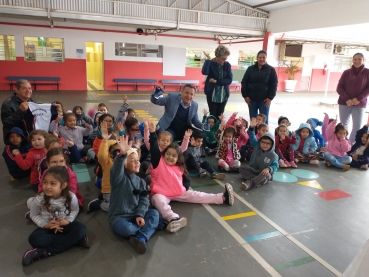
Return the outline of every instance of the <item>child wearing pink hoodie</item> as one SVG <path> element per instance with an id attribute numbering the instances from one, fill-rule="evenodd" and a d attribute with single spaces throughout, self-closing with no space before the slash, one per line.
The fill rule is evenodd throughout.
<path id="1" fill-rule="evenodd" d="M 240 152 L 241 150 L 241 148 L 247 144 L 249 137 L 246 130 L 248 123 L 244 118 L 240 117 L 236 118 L 236 117 L 238 113 L 236 112 L 235 111 L 229 119 L 228 118 L 227 124 L 232 126 L 236 129 L 236 133 L 237 147 Z"/>
<path id="2" fill-rule="evenodd" d="M 347 153 L 351 148 L 351 142 L 346 138 L 348 133 L 346 128 L 341 123 L 337 124 L 337 118 L 333 121 L 327 126 L 326 133 L 328 145 L 324 154 L 324 158 L 328 167 L 332 166 L 332 165 L 338 168 L 345 170 L 345 171 L 350 169 L 350 164 L 352 160 L 352 157 L 348 156 Z"/>

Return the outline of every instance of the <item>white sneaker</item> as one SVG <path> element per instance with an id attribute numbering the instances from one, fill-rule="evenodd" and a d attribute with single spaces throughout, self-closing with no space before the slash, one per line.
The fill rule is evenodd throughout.
<path id="1" fill-rule="evenodd" d="M 364 164 L 366 165 L 363 165 L 359 168 L 366 170 L 368 169 L 368 164 Z"/>
<path id="2" fill-rule="evenodd" d="M 187 219 L 183 217 L 181 218 L 175 219 L 169 222 L 166 228 L 166 230 L 172 233 L 178 232 L 180 229 L 184 228 L 187 224 Z"/>

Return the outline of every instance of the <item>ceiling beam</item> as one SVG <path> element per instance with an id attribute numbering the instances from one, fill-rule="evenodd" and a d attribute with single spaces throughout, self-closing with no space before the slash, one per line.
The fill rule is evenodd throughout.
<path id="1" fill-rule="evenodd" d="M 278 3 L 288 1 L 286 0 L 276 0 L 274 1 L 266 2 L 264 3 L 253 6 L 251 7 L 256 8 L 257 8 L 269 5 Z"/>
<path id="2" fill-rule="evenodd" d="M 269 15 L 269 12 L 258 9 L 253 7 L 249 5 L 244 4 L 234 0 L 226 0 L 226 1 L 234 4 L 240 6 L 244 7 L 248 9 L 253 10 L 257 12 L 265 15 Z"/>

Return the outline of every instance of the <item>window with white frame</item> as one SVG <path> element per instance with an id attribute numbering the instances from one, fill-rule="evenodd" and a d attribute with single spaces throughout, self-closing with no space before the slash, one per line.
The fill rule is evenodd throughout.
<path id="1" fill-rule="evenodd" d="M 257 59 L 257 52 L 253 51 L 245 50 L 239 50 L 238 64 L 238 68 L 241 69 L 247 69 L 247 68 L 255 63 Z"/>
<path id="2" fill-rule="evenodd" d="M 186 56 L 187 60 L 186 65 L 188 67 L 194 67 L 199 68 L 197 67 L 202 67 L 206 58 L 204 52 L 210 56 L 211 58 L 215 57 L 214 49 L 202 48 L 195 48 L 190 47 L 186 48 Z"/>
<path id="3" fill-rule="evenodd" d="M 59 62 L 64 62 L 65 58 L 64 57 L 64 38 L 57 38 L 35 37 L 24 37 L 24 53 L 25 61 L 36 61 Z"/>
<path id="4" fill-rule="evenodd" d="M 115 55 L 118 56 L 140 57 L 145 57 L 162 58 L 163 56 L 163 46 L 161 45 L 144 44 L 122 43 L 116 42 L 115 45 Z"/>
<path id="5" fill-rule="evenodd" d="M 6 60 L 15 61 L 16 59 L 16 54 L 15 45 L 14 36 L 10 35 L 0 35 L 0 60 Z"/>

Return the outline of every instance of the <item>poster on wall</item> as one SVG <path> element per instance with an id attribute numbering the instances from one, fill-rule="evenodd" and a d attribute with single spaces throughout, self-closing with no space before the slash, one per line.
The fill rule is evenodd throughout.
<path id="1" fill-rule="evenodd" d="M 83 58 L 83 53 L 84 53 L 83 49 L 76 49 L 77 58 Z"/>
<path id="2" fill-rule="evenodd" d="M 185 76 L 186 62 L 186 48 L 165 47 L 164 45 L 163 54 L 163 76 Z"/>

